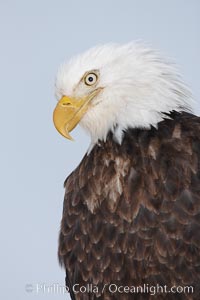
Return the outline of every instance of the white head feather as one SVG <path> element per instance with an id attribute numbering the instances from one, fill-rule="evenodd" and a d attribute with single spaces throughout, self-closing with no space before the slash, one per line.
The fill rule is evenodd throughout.
<path id="1" fill-rule="evenodd" d="M 164 117 L 163 113 L 168 113 L 173 110 L 178 111 L 190 111 L 192 100 L 190 93 L 181 80 L 179 75 L 173 65 L 162 59 L 157 52 L 136 43 L 131 43 L 126 45 L 121 45 L 111 44 L 95 47 L 65 63 L 59 69 L 56 81 L 56 95 L 58 99 L 65 95 L 73 97 L 79 97 L 83 96 L 91 91 L 92 87 L 85 86 L 80 80 L 87 71 L 94 70 L 98 70 L 99 74 L 99 79 L 96 87 L 103 87 L 103 91 L 93 99 L 93 104 L 96 104 L 89 109 L 81 120 L 80 125 L 90 133 L 93 145 L 99 140 L 105 140 L 109 131 L 113 131 L 118 142 L 120 143 L 123 136 L 123 132 L 128 128 L 150 128 L 151 125 L 155 127 Z"/>

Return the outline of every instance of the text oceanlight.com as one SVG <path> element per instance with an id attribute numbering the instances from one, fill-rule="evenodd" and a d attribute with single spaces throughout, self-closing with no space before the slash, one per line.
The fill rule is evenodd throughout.
<path id="1" fill-rule="evenodd" d="M 156 285 L 142 284 L 144 285 L 134 286 L 128 286 L 119 285 L 112 283 L 110 284 L 106 284 L 100 287 L 96 285 L 90 284 L 82 285 L 78 284 L 74 284 L 72 287 L 74 294 L 82 293 L 101 294 L 107 293 L 114 294 L 118 293 L 121 294 L 148 294 L 152 295 L 159 294 L 175 293 L 182 294 L 182 293 L 187 294 L 194 294 L 194 286 L 181 286 L 183 285 L 175 286 L 170 286 L 164 285 L 162 286 L 158 284 Z M 37 294 L 62 294 L 69 293 L 69 287 L 61 285 L 57 283 L 50 284 L 42 283 L 38 284 L 32 285 L 34 284 L 27 284 L 25 287 L 26 292 L 31 293 L 33 292 Z"/>

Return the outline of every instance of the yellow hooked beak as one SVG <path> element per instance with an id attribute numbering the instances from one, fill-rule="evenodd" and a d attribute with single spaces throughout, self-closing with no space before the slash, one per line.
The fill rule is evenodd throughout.
<path id="1" fill-rule="evenodd" d="M 71 98 L 67 96 L 63 96 L 58 103 L 54 111 L 53 116 L 53 121 L 56 128 L 61 135 L 68 139 L 73 140 L 69 133 L 73 130 L 80 121 L 85 113 L 86 113 L 91 104 L 90 103 L 93 98 L 99 93 L 101 89 L 100 88 L 95 90 L 88 95 L 82 98 Z"/>

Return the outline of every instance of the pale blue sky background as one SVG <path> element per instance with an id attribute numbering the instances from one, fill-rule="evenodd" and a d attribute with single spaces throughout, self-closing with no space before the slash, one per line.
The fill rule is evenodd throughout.
<path id="1" fill-rule="evenodd" d="M 1 145 L 0 168 L 1 172 L 0 207 L 1 216 L 0 235 L 1 241 L 0 264 L 0 273 L 1 299 L 7 300 L 28 300 L 67 299 L 66 295 L 31 292 L 25 292 L 25 284 L 43 284 L 64 283 L 64 272 L 59 267 L 57 261 L 57 238 L 62 210 L 63 196 L 63 183 L 65 178 L 79 162 L 86 150 L 90 139 L 78 127 L 73 134 L 76 141 L 72 143 L 62 138 L 55 130 L 52 123 L 52 112 L 55 105 L 54 92 L 54 79 L 58 65 L 65 59 L 94 45 L 107 42 L 127 42 L 137 39 L 143 40 L 175 60 L 179 65 L 184 78 L 191 88 L 197 100 L 200 99 L 200 17 L 200 0 L 194 0 L 104 0 L 98 1 L 86 0 L 82 1 L 52 0 L 0 0 L 0 63 Z M 200 113 L 200 106 L 198 103 L 195 108 L 196 113 Z"/>

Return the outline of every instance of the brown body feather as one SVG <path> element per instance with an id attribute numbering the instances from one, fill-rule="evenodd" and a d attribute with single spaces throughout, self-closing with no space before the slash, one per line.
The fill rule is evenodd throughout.
<path id="1" fill-rule="evenodd" d="M 81 293 L 75 294 L 74 299 L 185 299 L 200 299 L 200 118 L 187 113 L 178 113 L 174 112 L 170 114 L 171 119 L 166 119 L 159 123 L 157 129 L 130 129 L 126 131 L 121 146 L 114 141 L 112 134 L 109 135 L 106 142 L 101 142 L 93 148 L 90 154 L 85 156 L 80 164 L 65 182 L 66 189 L 59 241 L 59 260 L 65 266 L 67 274 L 67 285 L 79 284 L 85 286 L 89 283 L 99 286 L 99 293 Z M 101 294 L 102 285 L 113 283 L 122 286 L 156 285 L 179 286 L 194 286 L 194 293 L 182 293 L 172 294 L 158 293 L 153 296 L 149 294 L 117 293 L 111 294 L 107 289 Z"/>

